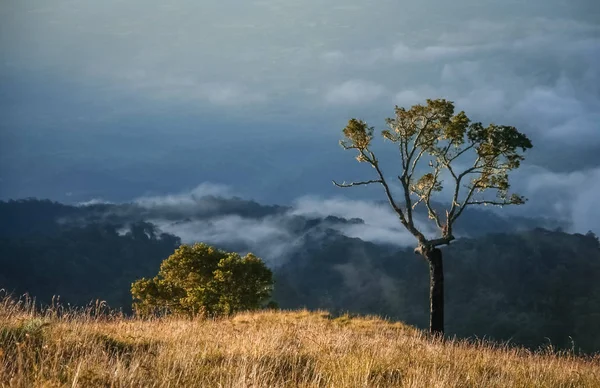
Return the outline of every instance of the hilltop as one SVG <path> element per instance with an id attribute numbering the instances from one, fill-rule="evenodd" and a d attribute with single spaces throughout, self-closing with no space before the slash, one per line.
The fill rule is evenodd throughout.
<path id="1" fill-rule="evenodd" d="M 276 276 L 274 299 L 285 309 L 325 310 L 337 315 L 346 312 L 382 316 L 422 328 L 428 325 L 428 275 L 426 262 L 414 255 L 412 245 L 404 247 L 380 241 L 371 241 L 373 236 L 389 236 L 392 241 L 403 236 L 394 217 L 378 225 L 387 210 L 370 204 L 362 212 L 365 219 L 329 215 L 328 210 L 316 215 L 276 206 L 264 206 L 245 200 L 203 197 L 191 200 L 182 207 L 162 205 L 144 207 L 137 204 L 73 206 L 38 200 L 0 201 L 0 287 L 15 295 L 27 293 L 36 297 L 39 303 L 48 304 L 58 294 L 61 303 L 81 306 L 97 299 L 105 301 L 113 308 L 129 312 L 131 304 L 130 284 L 139 278 L 155 276 L 161 263 L 184 241 L 202 241 L 229 251 L 254 253 L 265 260 Z M 532 350 L 549 343 L 557 348 L 592 353 L 600 351 L 597 329 L 600 325 L 600 242 L 592 232 L 585 235 L 535 228 L 537 221 L 528 219 L 531 224 L 482 211 L 474 214 L 465 213 L 465 236 L 444 249 L 446 286 L 446 333 L 463 338 L 489 338 L 525 346 Z M 496 233 L 476 232 L 480 224 Z"/>
<path id="2" fill-rule="evenodd" d="M 212 387 L 326 387 L 526 387 L 600 387 L 600 358 L 579 357 L 567 352 L 558 353 L 549 348 L 534 352 L 521 348 L 484 342 L 442 341 L 429 338 L 424 332 L 402 323 L 393 323 L 373 316 L 353 317 L 346 315 L 335 317 L 326 312 L 292 311 L 265 311 L 239 314 L 231 318 L 212 320 L 165 318 L 150 320 L 130 319 L 115 315 L 96 314 L 100 306 L 75 313 L 53 309 L 44 314 L 36 314 L 29 308 L 6 299 L 0 308 L 0 385 L 5 386 L 32 387 L 104 387 L 108 386 L 179 387 L 195 386 Z"/>

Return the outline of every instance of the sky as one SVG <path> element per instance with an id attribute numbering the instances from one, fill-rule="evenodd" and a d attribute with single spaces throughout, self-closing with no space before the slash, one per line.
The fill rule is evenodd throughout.
<path id="1" fill-rule="evenodd" d="M 527 205 L 509 212 L 565 218 L 573 222 L 575 231 L 600 230 L 600 208 L 596 202 L 600 186 L 600 3 L 594 0 L 493 1 L 489 0 L 360 1 L 356 0 L 303 1 L 265 0 L 162 0 L 2 0 L 0 10 L 0 199 L 38 197 L 73 203 L 97 199 L 120 201 L 157 196 L 185 196 L 201 184 L 224 185 L 239 195 L 266 203 L 304 203 L 303 198 L 383 199 L 378 188 L 340 192 L 330 181 L 372 179 L 371 171 L 338 146 L 342 128 L 350 117 L 360 117 L 380 129 L 396 104 L 408 107 L 429 98 L 448 98 L 475 120 L 516 126 L 533 140 L 534 148 L 513 180 L 513 188 L 530 199 Z M 394 152 L 384 151 L 391 175 L 394 169 Z"/>

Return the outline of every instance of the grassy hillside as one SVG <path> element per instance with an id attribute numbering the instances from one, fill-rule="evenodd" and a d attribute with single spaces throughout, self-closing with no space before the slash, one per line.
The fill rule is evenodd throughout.
<path id="1" fill-rule="evenodd" d="M 43 314 L 35 313 L 26 305 L 5 299 L 0 308 L 0 384 L 4 386 L 25 387 L 180 387 L 184 386 L 229 387 L 392 387 L 600 387 L 600 358 L 582 358 L 566 353 L 555 353 L 550 349 L 534 353 L 523 349 L 489 344 L 431 340 L 422 332 L 400 323 L 393 323 L 374 317 L 351 318 L 347 316 L 332 318 L 327 313 L 302 311 L 274 311 L 240 314 L 230 319 L 214 320 L 192 320 L 169 318 L 150 320 L 129 319 L 113 315 L 97 315 L 94 308 L 79 312 L 50 310 Z"/>
<path id="2" fill-rule="evenodd" d="M 99 205 L 79 207 L 38 200 L 0 201 L 0 288 L 16 295 L 29 293 L 46 305 L 56 294 L 64 304 L 81 305 L 100 298 L 116 309 L 131 310 L 131 283 L 143 277 L 155 277 L 160 265 L 182 243 L 178 237 L 163 233 L 150 219 L 171 230 L 210 244 L 213 235 L 215 247 L 244 254 L 251 252 L 264 259 L 274 272 L 276 282 L 273 298 L 284 309 L 310 309 L 384 316 L 422 328 L 428 327 L 429 276 L 427 263 L 414 254 L 412 245 L 406 248 L 385 244 L 378 244 L 347 236 L 380 233 L 361 220 L 327 216 L 297 215 L 290 209 L 264 206 L 243 200 L 203 197 L 189 208 L 165 207 L 147 209 L 135 204 Z M 467 215 L 464 233 L 478 238 L 462 238 L 444 249 L 446 332 L 461 338 L 482 337 L 505 341 L 535 349 L 551 342 L 556 348 L 590 353 L 600 352 L 600 281 L 600 242 L 593 233 L 582 235 L 542 229 L 514 231 L 527 224 L 482 211 Z M 253 224 L 258 226 L 260 238 L 255 241 Z M 221 227 L 225 225 L 237 225 L 231 230 Z M 511 232 L 481 235 L 490 232 Z"/>

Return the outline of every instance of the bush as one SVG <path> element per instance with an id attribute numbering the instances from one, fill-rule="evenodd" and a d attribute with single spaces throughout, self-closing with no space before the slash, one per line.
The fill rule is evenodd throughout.
<path id="1" fill-rule="evenodd" d="M 239 311 L 259 309 L 269 298 L 273 288 L 273 276 L 262 260 L 250 253 L 243 257 L 238 254 L 218 250 L 205 244 L 194 244 L 181 246 L 161 264 L 159 274 L 151 279 L 143 278 L 133 283 L 131 289 L 134 302 L 133 306 L 136 313 L 144 315 L 160 312 L 181 313 L 192 315 L 214 316 L 229 315 Z"/>

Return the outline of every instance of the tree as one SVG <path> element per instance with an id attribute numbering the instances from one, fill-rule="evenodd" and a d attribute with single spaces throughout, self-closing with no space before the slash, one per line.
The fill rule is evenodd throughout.
<path id="1" fill-rule="evenodd" d="M 395 144 L 398 148 L 401 160 L 400 173 L 397 177 L 402 190 L 400 203 L 396 198 L 372 148 L 374 128 L 361 120 L 352 118 L 343 130 L 345 139 L 339 142 L 345 150 L 354 150 L 358 152 L 357 161 L 369 164 L 376 172 L 375 179 L 345 183 L 332 182 L 340 188 L 377 184 L 382 186 L 388 201 L 401 223 L 418 241 L 414 252 L 426 258 L 430 271 L 430 333 L 444 335 L 444 300 L 442 251 L 437 247 L 450 244 L 454 240 L 453 225 L 467 207 L 474 205 L 521 205 L 527 200 L 518 194 L 510 193 L 509 172 L 519 167 L 523 158 L 522 153 L 532 147 L 531 141 L 514 127 L 491 124 L 485 127 L 480 122 L 472 122 L 463 111 L 454 114 L 454 103 L 443 99 L 427 100 L 425 105 L 415 105 L 409 109 L 396 106 L 395 117 L 386 119 L 388 129 L 381 131 L 382 138 Z M 419 205 L 425 207 L 429 218 L 433 221 L 440 235 L 430 239 L 415 224 L 414 211 Z M 433 205 L 432 197 L 444 190 L 444 173 L 450 181 L 449 206 L 445 210 Z"/>
<path id="2" fill-rule="evenodd" d="M 242 310 L 250 310 L 260 308 L 271 295 L 273 284 L 272 272 L 262 260 L 250 253 L 243 257 L 238 254 L 218 250 L 205 244 L 194 244 L 181 246 L 161 264 L 159 274 L 151 279 L 140 279 L 132 284 L 131 291 L 134 301 L 134 308 L 138 313 L 146 314 L 161 310 L 170 312 L 210 316 L 229 315 Z"/>

